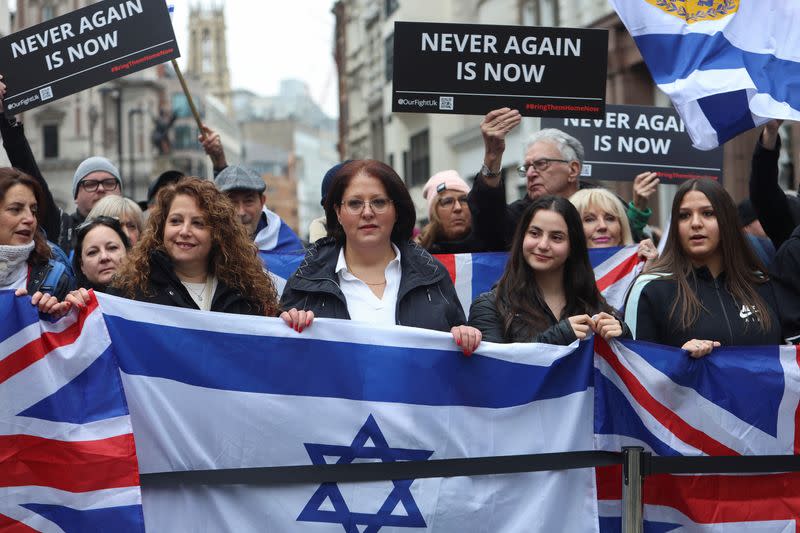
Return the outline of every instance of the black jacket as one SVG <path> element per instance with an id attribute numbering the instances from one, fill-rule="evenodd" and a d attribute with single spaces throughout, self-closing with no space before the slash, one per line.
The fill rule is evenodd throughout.
<path id="1" fill-rule="evenodd" d="M 445 267 L 420 246 L 411 242 L 397 244 L 401 254 L 401 277 L 395 315 L 397 324 L 434 330 L 448 331 L 454 326 L 463 325 L 466 321 L 453 284 Z M 283 311 L 293 308 L 313 311 L 316 317 L 350 319 L 345 297 L 340 288 L 335 270 L 341 246 L 330 236 L 317 241 L 310 246 L 301 265 L 288 281 L 282 295 L 280 306 Z"/>
<path id="2" fill-rule="evenodd" d="M 775 256 L 772 267 L 772 279 L 778 304 L 778 309 L 781 320 L 784 336 L 794 344 L 800 343 L 800 226 L 798 226 L 787 241 L 781 246 Z"/>
<path id="3" fill-rule="evenodd" d="M 560 345 L 569 345 L 577 339 L 567 318 L 559 320 L 555 317 L 549 307 L 545 306 L 542 310 L 548 319 L 549 328 L 531 335 L 529 329 L 522 321 L 515 318 L 511 324 L 509 334 L 504 333 L 504 321 L 497 308 L 496 301 L 497 297 L 496 289 L 480 295 L 471 305 L 468 324 L 480 330 L 483 336 L 482 341 L 501 343 L 532 342 Z M 621 319 L 623 331 L 622 337 L 630 338 L 630 331 Z"/>
<path id="4" fill-rule="evenodd" d="M 749 345 L 773 345 L 782 343 L 779 319 L 776 312 L 777 306 L 772 281 L 757 285 L 756 290 L 766 305 L 771 319 L 771 328 L 767 331 L 762 331 L 756 314 L 752 312 L 746 302 L 737 302 L 726 288 L 724 272 L 715 279 L 706 267 L 695 269 L 689 280 L 689 285 L 696 294 L 704 307 L 693 325 L 687 329 L 682 328 L 680 322 L 681 308 L 677 308 L 675 315 L 670 318 L 670 310 L 677 297 L 677 284 L 674 280 L 660 278 L 653 275 L 644 275 L 637 280 L 631 290 L 626 305 L 626 319 L 636 339 L 672 346 L 680 347 L 691 339 L 714 340 L 726 346 Z"/>
<path id="5" fill-rule="evenodd" d="M 186 288 L 181 282 L 175 273 L 171 260 L 164 252 L 157 250 L 151 256 L 151 270 L 147 295 L 144 291 L 138 291 L 133 299 L 137 301 L 191 309 L 199 309 Z M 244 297 L 241 293 L 225 284 L 222 280 L 218 280 L 218 284 L 213 296 L 210 310 L 219 312 L 260 316 L 262 314 L 254 303 Z M 106 291 L 111 295 L 124 296 L 118 289 L 111 287 Z"/>
<path id="6" fill-rule="evenodd" d="M 778 137 L 776 146 L 774 150 L 768 150 L 762 146 L 759 136 L 751 161 L 751 174 L 749 184 L 750 198 L 757 216 L 765 232 L 777 249 L 789 238 L 796 225 L 800 224 L 800 200 L 794 197 L 787 196 L 778 183 L 778 162 L 782 140 Z"/>

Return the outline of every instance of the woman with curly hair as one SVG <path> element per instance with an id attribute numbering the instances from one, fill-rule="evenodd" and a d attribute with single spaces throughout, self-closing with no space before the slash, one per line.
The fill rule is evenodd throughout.
<path id="1" fill-rule="evenodd" d="M 189 177 L 159 191 L 143 236 L 114 280 L 111 292 L 135 300 L 187 308 L 242 314 L 275 316 L 277 310 L 277 293 L 242 225 L 236 219 L 233 206 L 225 194 L 218 191 L 212 182 Z"/>

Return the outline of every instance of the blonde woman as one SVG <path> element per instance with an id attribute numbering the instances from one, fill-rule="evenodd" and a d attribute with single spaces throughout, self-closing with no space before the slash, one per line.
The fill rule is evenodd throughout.
<path id="1" fill-rule="evenodd" d="M 86 219 L 89 220 L 103 216 L 113 218 L 118 220 L 132 247 L 139 241 L 144 226 L 142 210 L 133 200 L 119 196 L 107 196 L 99 201 L 92 209 Z"/>
<path id="2" fill-rule="evenodd" d="M 618 197 L 607 189 L 599 188 L 581 189 L 569 198 L 580 214 L 588 248 L 603 248 L 630 245 L 634 243 L 630 226 L 624 205 Z M 645 271 L 658 257 L 658 251 L 651 239 L 645 239 L 639 244 L 638 253 L 645 261 Z"/>

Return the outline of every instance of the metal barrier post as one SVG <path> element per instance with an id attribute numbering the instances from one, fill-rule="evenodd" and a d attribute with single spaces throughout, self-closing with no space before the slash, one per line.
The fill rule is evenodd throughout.
<path id="1" fill-rule="evenodd" d="M 642 491 L 643 486 L 642 465 L 643 447 L 623 447 L 624 462 L 623 466 L 622 509 L 622 533 L 643 533 L 643 514 Z"/>

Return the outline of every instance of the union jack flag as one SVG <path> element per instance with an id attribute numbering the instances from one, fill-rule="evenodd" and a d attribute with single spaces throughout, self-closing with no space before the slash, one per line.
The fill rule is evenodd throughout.
<path id="1" fill-rule="evenodd" d="M 29 298 L 15 297 L 12 291 L 0 292 L 0 531 L 17 532 L 111 531 L 128 533 L 144 531 L 137 459 L 131 425 L 115 357 L 102 315 L 95 300 L 84 310 L 72 313 L 56 323 L 41 321 Z"/>
<path id="2" fill-rule="evenodd" d="M 692 359 L 679 349 L 634 341 L 606 343 L 595 337 L 595 444 L 597 449 L 618 451 L 625 446 L 640 446 L 655 455 L 676 456 L 792 455 L 800 449 L 797 429 L 800 418 L 800 355 L 795 346 L 741 347 L 722 347 L 702 359 Z M 761 531 L 800 532 L 800 472 L 756 475 L 656 475 L 644 479 L 645 531 L 723 531 L 727 533 Z M 597 469 L 597 481 L 601 532 L 620 531 L 621 470 L 617 468 Z"/>

